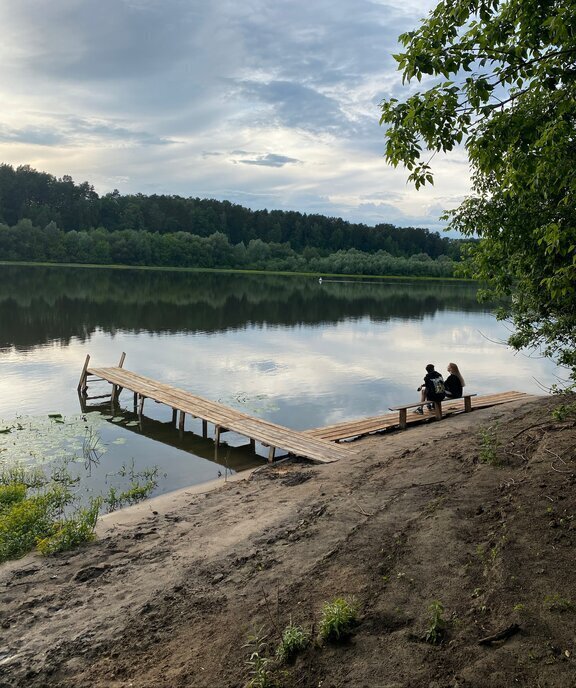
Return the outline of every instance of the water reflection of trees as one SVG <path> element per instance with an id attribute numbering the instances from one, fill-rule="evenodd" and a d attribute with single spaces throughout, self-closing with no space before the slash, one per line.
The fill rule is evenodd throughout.
<path id="1" fill-rule="evenodd" d="M 476 286 L 466 282 L 409 281 L 345 282 L 325 281 L 321 284 L 313 277 L 246 275 L 223 273 L 185 273 L 173 271 L 154 271 L 8 266 L 0 271 L 0 346 L 26 347 L 53 340 L 67 343 L 71 338 L 86 339 L 98 328 L 108 332 L 122 331 L 162 333 L 183 332 L 213 332 L 264 324 L 287 326 L 336 322 L 344 319 L 368 317 L 376 321 L 398 318 L 419 318 L 446 310 L 483 312 L 489 308 L 476 302 Z"/>

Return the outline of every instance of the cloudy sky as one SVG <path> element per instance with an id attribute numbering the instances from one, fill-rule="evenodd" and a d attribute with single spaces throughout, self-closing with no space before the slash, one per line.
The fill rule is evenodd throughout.
<path id="1" fill-rule="evenodd" d="M 435 159 L 436 187 L 415 192 L 406 182 L 406 171 L 387 166 L 383 158 L 384 136 L 378 121 L 380 100 L 407 94 L 391 55 L 398 50 L 397 35 L 416 26 L 435 4 L 430 0 L 202 0 L 0 0 L 0 99 L 0 161 L 14 165 L 26 164 L 59 177 L 69 173 L 76 182 L 90 181 L 101 195 L 116 188 L 122 193 L 159 193 L 225 199 L 251 208 L 283 209 L 341 217 L 356 222 L 425 226 L 437 230 L 442 209 L 456 206 L 468 191 L 468 167 L 463 151 Z"/>

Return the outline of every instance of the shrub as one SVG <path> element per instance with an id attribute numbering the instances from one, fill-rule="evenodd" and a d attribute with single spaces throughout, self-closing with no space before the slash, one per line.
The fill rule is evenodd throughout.
<path id="1" fill-rule="evenodd" d="M 65 508 L 70 511 L 70 506 L 75 504 L 76 499 L 69 488 L 73 481 L 64 468 L 48 477 L 37 468 L 31 468 L 20 466 L 2 466 L 0 470 L 0 562 L 20 557 L 37 547 L 42 554 L 48 554 L 69 549 L 94 537 L 94 531 L 101 500 L 92 500 L 91 505 L 88 509 L 73 509 L 68 517 L 63 516 Z"/>
<path id="2" fill-rule="evenodd" d="M 38 538 L 46 537 L 51 531 L 54 514 L 54 502 L 46 495 L 22 499 L 14 502 L 0 513 L 0 562 L 22 556 L 34 548 Z"/>
<path id="3" fill-rule="evenodd" d="M 22 501 L 25 499 L 27 490 L 26 485 L 17 482 L 16 484 L 0 485 L 0 511 L 3 511 L 10 507 L 14 504 Z"/>

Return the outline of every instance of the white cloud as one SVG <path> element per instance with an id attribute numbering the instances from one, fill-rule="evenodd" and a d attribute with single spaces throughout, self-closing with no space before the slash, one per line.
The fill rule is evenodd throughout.
<path id="1" fill-rule="evenodd" d="M 14 165 L 27 164 L 59 176 L 70 173 L 77 182 L 89 180 L 101 194 L 118 187 L 121 192 L 165 193 L 226 199 L 243 205 L 314 212 L 372 224 L 379 222 L 437 227 L 440 210 L 457 202 L 467 191 L 467 163 L 462 153 L 436 163 L 436 187 L 416 193 L 406 182 L 406 171 L 389 168 L 383 159 L 384 136 L 379 124 L 378 102 L 399 90 L 401 81 L 392 58 L 399 33 L 416 26 L 434 4 L 428 0 L 350 0 L 317 2 L 256 0 L 240 3 L 222 0 L 55 0 L 49 3 L 21 0 L 0 5 L 0 23 L 2 27 L 0 89 L 3 107 L 0 119 L 0 160 Z M 234 154 L 238 150 L 249 151 L 245 158 Z"/>

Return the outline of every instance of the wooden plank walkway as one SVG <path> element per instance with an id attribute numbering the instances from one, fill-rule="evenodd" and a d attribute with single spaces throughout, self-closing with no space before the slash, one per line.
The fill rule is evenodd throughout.
<path id="1" fill-rule="evenodd" d="M 119 366 L 98 368 L 88 367 L 88 357 L 79 384 L 79 391 L 85 393 L 87 389 L 88 375 L 112 383 L 112 398 L 116 399 L 122 389 L 131 390 L 135 396 L 134 400 L 138 405 L 138 413 L 142 414 L 145 399 L 150 399 L 165 404 L 173 409 L 173 420 L 176 421 L 176 413 L 180 412 L 179 428 L 183 430 L 185 414 L 202 419 L 203 424 L 209 422 L 215 425 L 215 441 L 219 444 L 221 432 L 232 431 L 249 438 L 252 442 L 257 441 L 269 447 L 269 461 L 273 461 L 275 449 L 282 449 L 292 454 L 323 463 L 333 462 L 343 458 L 348 458 L 355 452 L 327 440 L 287 428 L 249 415 L 221 404 L 195 395 L 170 385 L 162 383 L 122 368 L 123 357 Z M 203 425 L 204 433 L 207 426 Z"/>
<path id="2" fill-rule="evenodd" d="M 349 457 L 353 452 L 350 448 L 334 444 L 345 440 L 349 440 L 399 427 L 399 417 L 397 412 L 354 420 L 303 431 L 297 431 L 260 419 L 178 388 L 126 370 L 122 367 L 124 360 L 124 353 L 117 367 L 89 368 L 90 357 L 87 356 L 78 387 L 79 392 L 86 394 L 88 376 L 95 377 L 108 382 L 112 385 L 112 400 L 116 399 L 123 388 L 134 392 L 134 403 L 142 415 L 145 398 L 172 407 L 174 425 L 180 412 L 179 429 L 184 430 L 185 414 L 203 421 L 203 435 L 207 438 L 207 422 L 215 426 L 215 440 L 218 445 L 222 432 L 232 431 L 249 438 L 252 446 L 256 440 L 269 448 L 269 461 L 273 461 L 276 449 L 281 449 L 295 455 L 326 463 Z M 473 410 L 531 398 L 535 395 L 514 391 L 474 397 Z M 442 404 L 442 416 L 464 412 L 464 399 L 445 400 Z M 435 416 L 431 414 L 417 415 L 407 416 L 407 425 L 413 425 L 430 420 Z"/>
<path id="3" fill-rule="evenodd" d="M 347 440 L 399 427 L 399 416 L 397 412 L 355 420 L 318 428 L 309 429 L 304 433 L 310 436 L 336 442 Z M 483 408 L 519 400 L 533 398 L 534 395 L 513 391 L 474 397 L 471 410 Z M 446 400 L 442 403 L 442 412 L 443 416 L 464 412 L 464 399 Z M 434 418 L 434 413 L 422 416 L 414 414 L 408 416 L 407 421 L 408 425 L 414 425 Z"/>

